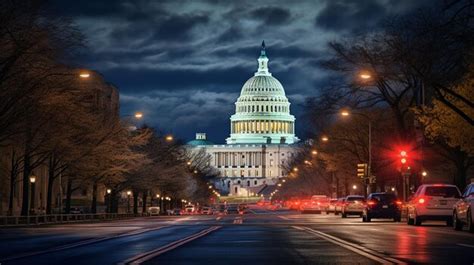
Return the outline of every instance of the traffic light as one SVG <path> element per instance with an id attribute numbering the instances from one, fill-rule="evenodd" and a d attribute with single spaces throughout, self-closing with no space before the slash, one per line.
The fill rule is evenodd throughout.
<path id="1" fill-rule="evenodd" d="M 401 151 L 400 154 L 401 158 L 400 161 L 402 165 L 405 165 L 407 162 L 407 152 L 405 151 Z"/>
<path id="2" fill-rule="evenodd" d="M 368 171 L 368 167 L 367 163 L 363 163 L 361 164 L 357 164 L 357 177 L 364 178 L 367 176 Z"/>

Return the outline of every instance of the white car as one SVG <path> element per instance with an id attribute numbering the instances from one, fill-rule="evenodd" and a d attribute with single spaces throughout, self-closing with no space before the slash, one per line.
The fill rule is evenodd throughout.
<path id="1" fill-rule="evenodd" d="M 195 210 L 194 206 L 192 205 L 186 205 L 185 208 L 185 214 L 193 214 Z"/>
<path id="2" fill-rule="evenodd" d="M 362 217 L 363 209 L 364 211 L 365 202 L 365 198 L 364 196 L 356 195 L 350 195 L 345 198 L 343 206 L 342 205 L 341 216 L 342 218 L 346 218 L 349 215 L 358 215 Z"/>
<path id="3" fill-rule="evenodd" d="M 456 230 L 461 230 L 464 224 L 467 226 L 468 231 L 474 232 L 474 183 L 467 186 L 462 196 L 462 199 L 457 202 L 454 207 L 453 212 L 453 228 Z"/>
<path id="4" fill-rule="evenodd" d="M 148 213 L 151 215 L 159 215 L 160 213 L 160 207 L 156 206 L 153 206 L 148 208 Z"/>
<path id="5" fill-rule="evenodd" d="M 424 221 L 431 220 L 439 220 L 446 221 L 448 226 L 452 226 L 452 214 L 454 206 L 461 196 L 459 190 L 455 185 L 441 184 L 424 184 L 419 187 L 417 191 L 407 204 L 407 224 L 420 226 Z"/>

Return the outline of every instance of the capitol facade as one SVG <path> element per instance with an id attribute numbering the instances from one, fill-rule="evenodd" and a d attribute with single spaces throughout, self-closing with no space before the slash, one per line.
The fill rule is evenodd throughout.
<path id="1" fill-rule="evenodd" d="M 247 80 L 241 89 L 241 93 L 235 104 L 235 113 L 230 118 L 231 132 L 224 145 L 217 145 L 207 140 L 205 133 L 197 133 L 195 140 L 188 142 L 189 147 L 196 150 L 203 149 L 211 156 L 211 163 L 220 173 L 220 177 L 216 179 L 214 185 L 222 195 L 243 197 L 258 196 L 273 191 L 276 183 L 279 178 L 285 177 L 282 167 L 294 153 L 294 144 L 300 141 L 295 134 L 295 117 L 290 114 L 290 104 L 281 83 L 269 72 L 268 64 L 269 60 L 266 54 L 265 43 L 262 41 L 262 49 L 258 61 L 258 68 L 254 76 Z"/>

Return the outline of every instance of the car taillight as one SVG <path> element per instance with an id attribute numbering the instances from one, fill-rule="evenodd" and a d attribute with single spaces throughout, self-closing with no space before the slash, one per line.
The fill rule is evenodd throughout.
<path id="1" fill-rule="evenodd" d="M 317 201 L 317 205 L 320 205 L 322 203 L 318 202 Z"/>
<path id="2" fill-rule="evenodd" d="M 402 202 L 398 200 L 395 202 L 397 205 L 402 205 Z"/>
<path id="3" fill-rule="evenodd" d="M 376 204 L 376 202 L 374 201 L 369 201 L 368 200 L 367 205 L 372 206 Z"/>

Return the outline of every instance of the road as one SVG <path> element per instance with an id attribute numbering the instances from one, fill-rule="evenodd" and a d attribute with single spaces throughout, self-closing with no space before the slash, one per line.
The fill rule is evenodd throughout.
<path id="1" fill-rule="evenodd" d="M 230 215 L 159 217 L 136 218 L 132 219 L 98 223 L 71 224 L 21 228 L 0 228 L 0 264 L 69 264 L 240 264 L 398 264 L 474 264 L 474 235 L 465 231 L 455 231 L 441 223 L 433 222 L 419 227 L 383 220 L 364 223 L 358 217 L 344 219 L 339 216 L 322 214 L 300 214 L 290 211 L 270 211 L 254 207 L 248 215 Z"/>

